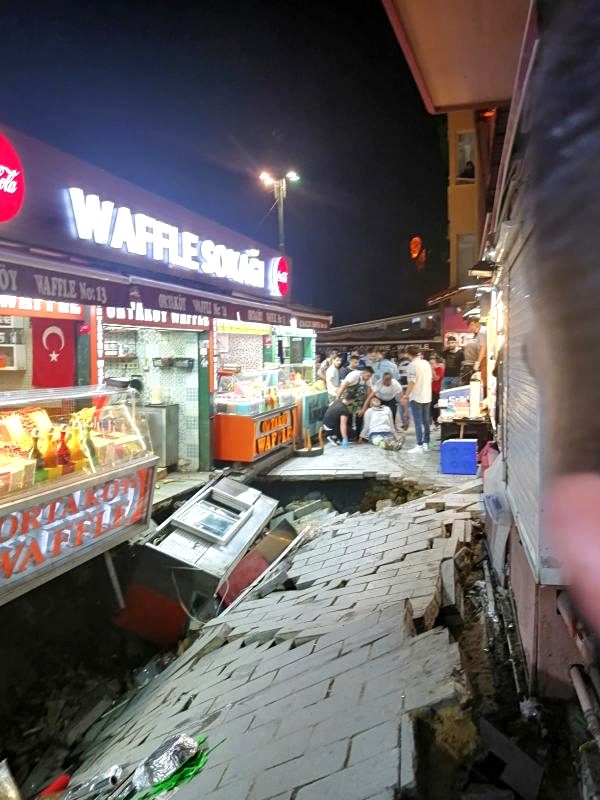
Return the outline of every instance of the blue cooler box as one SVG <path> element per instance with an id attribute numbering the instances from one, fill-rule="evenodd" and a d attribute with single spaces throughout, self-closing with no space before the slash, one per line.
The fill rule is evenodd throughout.
<path id="1" fill-rule="evenodd" d="M 477 445 L 478 443 L 476 439 L 449 439 L 441 442 L 441 463 L 440 470 L 442 474 L 477 475 Z"/>

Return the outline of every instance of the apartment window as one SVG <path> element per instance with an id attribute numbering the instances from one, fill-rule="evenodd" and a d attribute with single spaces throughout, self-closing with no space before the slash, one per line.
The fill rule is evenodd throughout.
<path id="1" fill-rule="evenodd" d="M 458 285 L 468 285 L 471 281 L 467 272 L 474 266 L 476 259 L 476 248 L 475 235 L 471 234 L 461 234 L 457 236 L 457 256 L 458 278 Z"/>
<path id="2" fill-rule="evenodd" d="M 464 131 L 457 134 L 456 182 L 460 184 L 474 182 L 475 178 L 476 150 L 476 139 L 474 131 Z"/>

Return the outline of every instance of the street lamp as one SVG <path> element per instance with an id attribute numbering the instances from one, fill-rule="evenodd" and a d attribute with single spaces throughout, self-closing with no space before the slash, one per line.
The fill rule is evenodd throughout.
<path id="1" fill-rule="evenodd" d="M 284 204 L 287 193 L 287 181 L 294 183 L 300 180 L 299 174 L 294 170 L 289 170 L 283 177 L 276 178 L 266 171 L 261 172 L 259 178 L 267 188 L 273 188 L 275 201 L 278 211 L 278 246 L 281 252 L 285 252 Z"/>

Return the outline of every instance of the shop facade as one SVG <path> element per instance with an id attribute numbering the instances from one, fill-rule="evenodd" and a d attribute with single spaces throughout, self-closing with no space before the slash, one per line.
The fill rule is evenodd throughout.
<path id="1" fill-rule="evenodd" d="M 10 421 L 0 445 L 1 525 L 0 603 L 130 537 L 131 529 L 149 524 L 156 464 L 173 469 L 202 470 L 212 466 L 215 319 L 258 325 L 271 336 L 275 326 L 290 326 L 297 316 L 289 304 L 291 262 L 279 253 L 0 124 L 0 429 L 5 419 Z M 98 529 L 85 514 L 105 502 L 103 522 Z M 55 533 L 52 524 L 60 506 L 66 535 Z M 144 470 L 138 488 L 117 484 Z M 118 502 L 120 495 L 130 498 L 127 512 Z M 56 464 L 55 449 L 62 448 L 63 463 Z M 140 393 L 124 391 L 132 379 Z M 317 314 L 319 324 L 329 325 L 330 317 Z M 46 553 L 52 554 L 52 566 L 46 570 Z M 107 381 L 113 388 L 97 389 Z M 81 514 L 86 521 L 77 527 Z"/>

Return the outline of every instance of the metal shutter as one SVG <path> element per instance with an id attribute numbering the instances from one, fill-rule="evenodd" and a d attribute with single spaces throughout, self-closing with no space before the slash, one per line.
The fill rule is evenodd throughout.
<path id="1" fill-rule="evenodd" d="M 509 274 L 507 344 L 508 357 L 505 366 L 505 386 L 504 425 L 506 472 L 508 496 L 518 530 L 536 580 L 540 577 L 540 429 L 540 412 L 537 387 L 526 360 L 526 345 L 530 340 L 532 302 L 526 282 L 526 270 L 533 257 L 531 238 L 525 244 L 510 267 Z"/>

